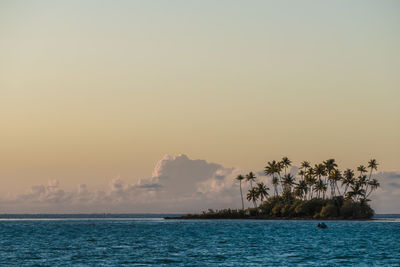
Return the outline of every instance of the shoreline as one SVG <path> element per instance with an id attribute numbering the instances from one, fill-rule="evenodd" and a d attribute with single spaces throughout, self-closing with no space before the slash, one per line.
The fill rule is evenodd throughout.
<path id="1" fill-rule="evenodd" d="M 290 221 L 288 220 L 299 221 L 369 221 L 378 220 L 380 219 L 372 218 L 363 218 L 365 219 L 359 218 L 305 218 L 297 217 L 299 218 L 287 217 L 262 217 L 264 216 L 256 217 L 254 216 L 250 217 L 246 217 L 240 218 L 234 217 L 228 218 L 230 217 L 222 218 L 211 218 L 192 216 L 187 217 L 187 214 L 186 216 L 174 217 L 164 217 L 165 220 L 285 220 Z"/>

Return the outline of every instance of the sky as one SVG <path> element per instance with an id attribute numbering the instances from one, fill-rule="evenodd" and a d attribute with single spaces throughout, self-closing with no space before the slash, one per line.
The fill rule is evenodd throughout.
<path id="1" fill-rule="evenodd" d="M 0 196 L 0 212 L 101 212 L 105 210 L 123 212 L 195 211 L 212 207 L 225 207 L 238 205 L 237 186 L 232 179 L 237 173 L 262 170 L 267 161 L 288 156 L 297 166 L 303 159 L 316 163 L 334 157 L 342 168 L 354 168 L 374 157 L 378 160 L 382 189 L 377 194 L 374 208 L 379 212 L 400 212 L 395 204 L 400 202 L 400 48 L 400 3 L 396 1 L 103 1 L 0 1 Z M 170 162 L 175 168 L 164 170 L 162 162 Z"/>

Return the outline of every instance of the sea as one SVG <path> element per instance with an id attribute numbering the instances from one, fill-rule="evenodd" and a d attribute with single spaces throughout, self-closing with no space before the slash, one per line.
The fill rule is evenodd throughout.
<path id="1" fill-rule="evenodd" d="M 105 214 L 13 215 L 4 215 L 0 216 L 0 266 L 7 266 L 400 266 L 400 215 L 376 215 L 372 221 L 305 221 L 283 220 L 164 220 L 164 216 L 178 216 L 173 214 Z M 316 227 L 318 222 L 325 222 L 329 228 L 321 229 Z"/>

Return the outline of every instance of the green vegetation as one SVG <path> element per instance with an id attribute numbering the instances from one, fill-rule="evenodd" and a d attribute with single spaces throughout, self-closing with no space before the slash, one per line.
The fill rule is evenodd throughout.
<path id="1" fill-rule="evenodd" d="M 242 203 L 242 209 L 209 210 L 200 214 L 183 216 L 182 219 L 243 219 L 247 218 L 258 219 L 317 219 L 321 218 L 328 219 L 370 219 L 374 213 L 368 203 L 370 194 L 379 187 L 379 183 L 376 179 L 372 178 L 373 172 L 377 170 L 378 162 L 372 158 L 368 163 L 368 167 L 361 165 L 355 170 L 347 169 L 342 173 L 339 169 L 334 159 L 329 159 L 312 167 L 308 161 L 301 162 L 297 175 L 287 172 L 292 163 L 286 156 L 281 161 L 274 161 L 268 162 L 264 170 L 265 174 L 270 177 L 273 188 L 273 197 L 268 194 L 269 189 L 263 181 L 258 181 L 253 171 L 246 175 L 240 175 L 236 178 L 239 182 L 240 192 Z M 249 183 L 250 188 L 247 194 L 247 200 L 253 204 L 254 208 L 244 209 L 242 186 L 244 180 Z M 257 201 L 261 202 L 257 206 Z"/>

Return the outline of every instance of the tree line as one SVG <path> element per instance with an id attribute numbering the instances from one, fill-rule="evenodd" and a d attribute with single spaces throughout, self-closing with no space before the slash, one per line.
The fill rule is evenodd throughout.
<path id="1" fill-rule="evenodd" d="M 351 169 L 347 169 L 342 172 L 338 167 L 335 159 L 329 159 L 312 166 L 309 161 L 302 161 L 297 175 L 287 172 L 292 165 L 292 161 L 287 157 L 283 157 L 279 162 L 275 160 L 268 162 L 264 169 L 265 175 L 271 177 L 271 184 L 273 188 L 273 197 L 277 197 L 291 195 L 293 198 L 303 200 L 311 200 L 315 198 L 322 199 L 332 199 L 339 197 L 345 199 L 350 199 L 356 202 L 367 202 L 369 197 L 373 191 L 377 189 L 380 185 L 377 179 L 372 177 L 374 171 L 377 171 L 378 165 L 376 159 L 371 159 L 366 166 L 362 165 L 358 166 L 355 170 Z M 248 182 L 250 186 L 246 196 L 246 200 L 253 203 L 255 209 L 257 206 L 257 200 L 262 202 L 270 198 L 269 189 L 264 182 L 259 180 L 252 171 L 245 175 L 238 175 L 235 179 L 239 181 L 240 192 L 242 204 L 242 210 L 244 210 L 244 203 L 242 187 L 242 182 Z"/>

